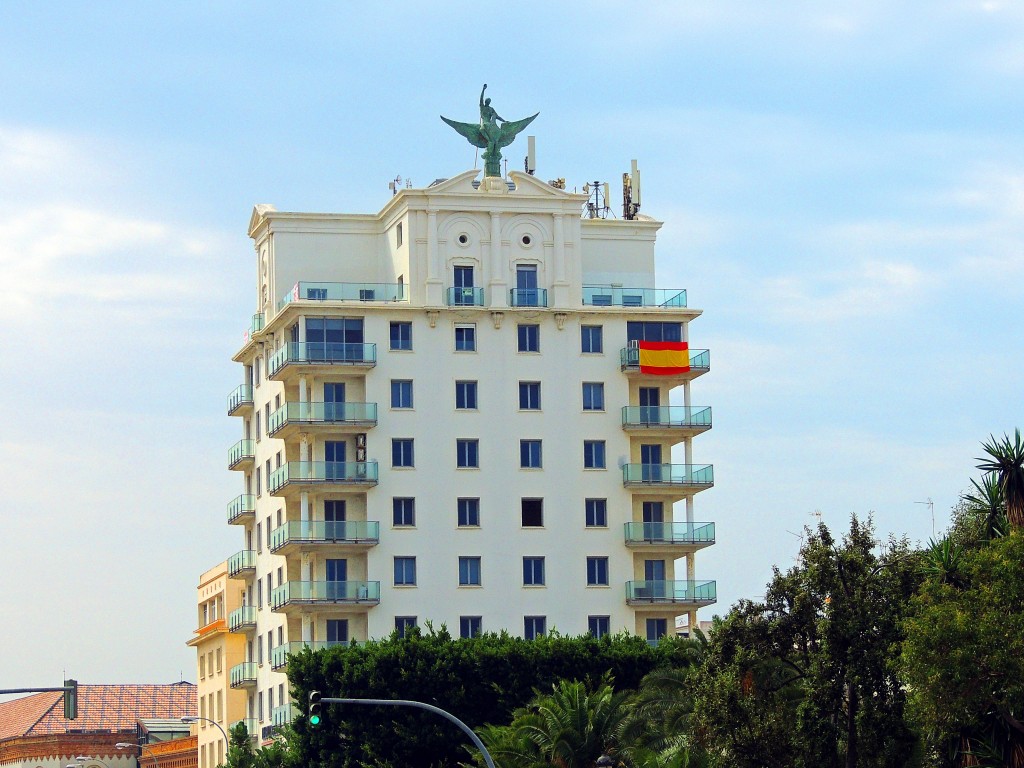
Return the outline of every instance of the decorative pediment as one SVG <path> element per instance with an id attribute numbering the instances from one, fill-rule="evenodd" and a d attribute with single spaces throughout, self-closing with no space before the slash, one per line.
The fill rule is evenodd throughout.
<path id="1" fill-rule="evenodd" d="M 249 237 L 253 237 L 256 231 L 262 223 L 267 213 L 276 212 L 276 208 L 270 204 L 258 204 L 254 206 L 250 219 L 248 233 Z"/>

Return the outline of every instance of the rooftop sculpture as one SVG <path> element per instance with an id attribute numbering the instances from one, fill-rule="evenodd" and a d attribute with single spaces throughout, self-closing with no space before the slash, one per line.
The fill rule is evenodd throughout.
<path id="1" fill-rule="evenodd" d="M 501 157 L 500 149 L 510 145 L 514 140 L 517 134 L 524 130 L 540 113 L 517 121 L 507 121 L 498 115 L 491 105 L 491 98 L 483 98 L 488 84 L 484 84 L 480 97 L 480 124 L 461 123 L 441 116 L 442 120 L 463 136 L 473 145 L 485 150 L 483 154 L 485 177 L 501 177 L 500 161 Z"/>

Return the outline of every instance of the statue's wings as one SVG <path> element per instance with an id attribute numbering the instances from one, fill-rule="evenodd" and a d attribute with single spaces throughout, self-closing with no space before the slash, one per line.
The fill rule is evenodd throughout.
<path id="1" fill-rule="evenodd" d="M 444 117 L 440 116 L 443 121 L 463 136 L 473 145 L 480 148 L 487 149 L 487 140 L 478 124 L 471 124 L 454 121 Z"/>
<path id="2" fill-rule="evenodd" d="M 526 128 L 539 114 L 539 112 L 532 116 L 516 121 L 508 122 L 504 122 L 501 127 L 501 135 L 496 145 L 500 148 L 508 146 L 514 141 L 516 135 Z"/>

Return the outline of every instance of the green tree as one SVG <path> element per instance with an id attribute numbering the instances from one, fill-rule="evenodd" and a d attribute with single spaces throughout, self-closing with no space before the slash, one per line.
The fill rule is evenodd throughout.
<path id="1" fill-rule="evenodd" d="M 1020 429 L 1016 429 L 1013 440 L 1006 434 L 1001 438 L 990 437 L 988 441 L 981 444 L 986 457 L 980 458 L 977 467 L 984 471 L 996 474 L 1006 508 L 1006 514 L 1010 527 L 1015 530 L 1024 529 L 1024 443 L 1022 439 Z"/>
<path id="2" fill-rule="evenodd" d="M 228 751 L 226 757 L 226 768 L 256 768 L 257 763 L 251 737 L 244 722 L 239 722 L 230 730 Z"/>

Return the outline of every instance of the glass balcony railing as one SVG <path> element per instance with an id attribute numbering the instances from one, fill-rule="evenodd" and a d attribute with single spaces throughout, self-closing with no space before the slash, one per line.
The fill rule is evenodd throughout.
<path id="1" fill-rule="evenodd" d="M 291 603 L 316 603 L 333 604 L 342 603 L 365 604 L 378 604 L 380 599 L 380 581 L 289 581 L 273 590 L 270 597 L 271 607 L 276 609 Z"/>
<path id="2" fill-rule="evenodd" d="M 256 563 L 256 554 L 254 550 L 242 550 L 231 556 L 228 560 L 228 573 L 229 577 L 233 577 L 245 571 L 254 571 Z"/>
<path id="3" fill-rule="evenodd" d="M 253 390 L 251 385 L 245 384 L 239 386 L 227 396 L 227 411 L 228 415 L 232 415 L 235 411 L 244 406 L 253 406 Z"/>
<path id="4" fill-rule="evenodd" d="M 254 662 L 244 662 L 231 668 L 229 674 L 230 680 L 230 684 L 232 688 L 242 687 L 256 684 L 257 676 L 257 664 Z"/>
<path id="5" fill-rule="evenodd" d="M 533 288 L 525 289 L 518 288 L 514 289 L 510 289 L 510 306 L 515 307 L 546 307 L 548 300 L 546 289 L 538 288 Z"/>
<path id="6" fill-rule="evenodd" d="M 289 544 L 326 544 L 330 543 L 345 544 L 375 544 L 379 542 L 379 521 L 289 521 L 271 532 L 271 551 L 275 551 Z"/>
<path id="7" fill-rule="evenodd" d="M 322 342 L 289 342 L 271 356 L 268 366 L 268 375 L 272 376 L 280 369 L 289 364 L 308 365 L 331 365 L 372 366 L 376 365 L 376 344 L 368 343 Z"/>
<path id="8" fill-rule="evenodd" d="M 271 413 L 268 425 L 268 433 L 273 435 L 289 423 L 306 425 L 321 424 L 372 426 L 377 424 L 377 403 L 343 402 L 290 402 Z"/>
<path id="9" fill-rule="evenodd" d="M 247 328 L 243 335 L 243 343 L 247 344 L 252 340 L 253 336 L 264 328 L 265 316 L 262 312 L 253 315 L 249 328 Z"/>
<path id="10" fill-rule="evenodd" d="M 628 602 L 677 603 L 712 603 L 716 601 L 716 581 L 675 580 L 646 580 L 644 581 L 626 581 L 626 597 Z"/>
<path id="11" fill-rule="evenodd" d="M 229 468 L 233 468 L 247 460 L 254 460 L 254 441 L 250 439 L 244 439 L 239 441 L 229 449 Z"/>
<path id="12" fill-rule="evenodd" d="M 287 657 L 300 652 L 305 648 L 309 648 L 314 651 L 329 647 L 342 646 L 348 646 L 352 644 L 350 641 L 313 641 L 309 642 L 297 641 L 282 644 L 273 648 L 270 655 L 271 667 L 276 670 L 283 668 L 287 665 Z"/>
<path id="13" fill-rule="evenodd" d="M 255 738 L 258 734 L 258 721 L 253 718 L 248 718 L 232 722 L 231 722 L 228 729 L 229 733 L 240 723 L 244 725 L 250 738 Z"/>
<path id="14" fill-rule="evenodd" d="M 292 722 L 297 712 L 296 708 L 290 703 L 279 706 L 273 708 L 271 718 L 273 726 L 278 727 L 286 725 Z"/>
<path id="15" fill-rule="evenodd" d="M 472 287 L 449 287 L 447 290 L 446 301 L 448 306 L 484 306 L 484 289 Z"/>
<path id="16" fill-rule="evenodd" d="M 711 428 L 711 407 L 698 406 L 623 406 L 622 411 L 622 427 L 651 428 Z"/>
<path id="17" fill-rule="evenodd" d="M 625 543 L 630 544 L 710 544 L 715 542 L 715 524 L 700 522 L 689 523 L 685 522 L 626 522 L 625 527 Z"/>
<path id="18" fill-rule="evenodd" d="M 623 465 L 623 483 L 628 484 L 643 484 L 673 486 L 710 486 L 714 484 L 713 465 L 666 464 L 631 464 Z"/>
<path id="19" fill-rule="evenodd" d="M 376 485 L 378 481 L 378 466 L 376 461 L 354 462 L 292 461 L 285 464 L 271 473 L 268 483 L 269 490 L 273 492 L 290 483 L 315 484 L 343 484 Z"/>
<path id="20" fill-rule="evenodd" d="M 297 282 L 278 304 L 278 311 L 293 301 L 347 301 L 370 302 L 397 302 L 407 300 L 408 295 L 406 284 L 325 282 Z"/>
<path id="21" fill-rule="evenodd" d="M 638 347 L 631 346 L 620 349 L 620 368 L 624 371 L 636 371 L 640 369 L 640 351 Z M 689 349 L 689 366 L 691 371 L 698 372 L 707 372 L 710 368 L 710 350 Z"/>
<path id="22" fill-rule="evenodd" d="M 591 285 L 583 287 L 582 303 L 587 306 L 655 307 L 674 308 L 687 308 L 686 290 L 674 289 L 632 288 L 608 285 Z"/>
<path id="23" fill-rule="evenodd" d="M 230 501 L 227 505 L 227 518 L 229 523 L 232 523 L 244 516 L 254 514 L 255 508 L 255 496 L 250 494 L 243 494 Z"/>
<path id="24" fill-rule="evenodd" d="M 229 631 L 237 632 L 255 628 L 257 615 L 257 609 L 253 606 L 242 606 L 231 612 L 228 617 L 228 625 Z"/>

